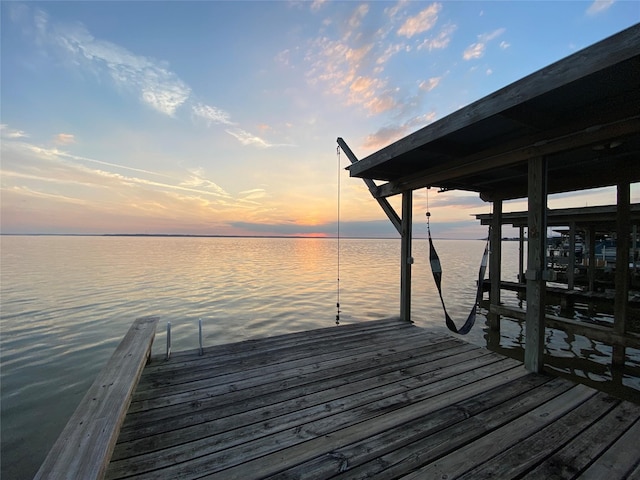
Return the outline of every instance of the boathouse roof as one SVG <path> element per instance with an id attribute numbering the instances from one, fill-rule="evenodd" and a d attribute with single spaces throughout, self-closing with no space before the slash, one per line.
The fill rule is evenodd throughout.
<path id="1" fill-rule="evenodd" d="M 427 186 L 480 192 L 480 197 L 487 201 L 527 197 L 527 159 L 538 156 L 546 156 L 548 168 L 548 193 L 558 193 L 614 185 L 622 181 L 640 182 L 640 109 L 640 23 L 525 77 L 407 136 L 349 166 L 350 176 L 386 181 L 372 192 L 378 199 Z"/>

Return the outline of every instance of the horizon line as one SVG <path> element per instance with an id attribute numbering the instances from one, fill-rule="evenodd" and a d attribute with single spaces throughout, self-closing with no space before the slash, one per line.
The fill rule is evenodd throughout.
<path id="1" fill-rule="evenodd" d="M 400 237 L 376 236 L 338 236 L 334 235 L 328 236 L 302 235 L 244 235 L 238 234 L 234 235 L 228 234 L 192 234 L 170 233 L 21 233 L 9 232 L 11 233 L 0 232 L 0 236 L 80 236 L 103 237 L 161 237 L 169 238 L 173 237 L 198 238 L 286 238 L 298 239 L 302 238 L 307 239 L 366 239 L 389 240 L 400 240 Z M 466 238 L 444 237 L 433 237 L 439 240 L 486 240 L 486 238 Z M 415 240 L 427 240 L 427 238 L 419 237 L 411 237 Z"/>

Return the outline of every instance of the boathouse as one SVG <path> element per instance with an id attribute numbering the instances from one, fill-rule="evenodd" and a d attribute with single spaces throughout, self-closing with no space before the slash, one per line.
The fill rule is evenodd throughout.
<path id="1" fill-rule="evenodd" d="M 490 327 L 497 331 L 501 314 L 515 313 L 526 317 L 525 367 L 531 371 L 541 371 L 543 363 L 546 283 L 554 278 L 546 263 L 548 214 L 547 195 L 610 186 L 617 187 L 617 204 L 607 211 L 618 238 L 618 252 L 629 252 L 631 214 L 630 185 L 640 180 L 640 25 L 635 26 L 538 71 L 447 116 L 358 161 L 343 139 L 337 141 L 351 160 L 350 175 L 364 179 L 372 195 L 381 205 L 402 238 L 400 316 L 405 320 L 411 320 L 411 274 L 412 196 L 415 189 L 434 187 L 442 191 L 461 190 L 477 192 L 484 201 L 491 202 Z M 526 269 L 522 279 L 526 284 L 526 311 L 510 312 L 501 306 L 501 244 L 504 200 L 527 198 L 526 228 L 528 233 Z M 615 322 L 606 339 L 616 346 L 614 362 L 623 362 L 625 345 L 638 345 L 638 337 L 628 332 L 626 318 L 628 298 L 628 260 L 625 255 L 618 255 L 616 270 Z M 395 195 L 402 195 L 402 213 L 398 215 L 386 199 Z M 575 329 L 573 322 L 565 322 L 564 329 Z"/>
<path id="2" fill-rule="evenodd" d="M 618 251 L 627 251 L 631 219 L 636 219 L 630 204 L 630 184 L 640 180 L 640 25 L 636 25 L 504 88 L 359 161 L 341 138 L 337 141 L 352 161 L 349 174 L 363 179 L 402 237 L 400 318 L 363 322 L 172 353 L 149 358 L 158 318 L 137 319 L 76 410 L 35 477 L 39 479 L 270 479 L 383 478 L 619 479 L 640 478 L 640 401 L 624 400 L 571 381 L 541 373 L 547 282 L 550 278 L 544 255 L 548 220 L 547 195 L 605 186 L 617 186 L 617 204 L 608 210 L 619 238 Z M 417 327 L 411 323 L 411 243 L 413 190 L 429 186 L 444 190 L 460 189 L 478 192 L 481 198 L 493 204 L 490 273 L 491 328 L 498 330 L 500 314 L 524 314 L 526 321 L 525 369 L 520 362 L 446 334 Z M 500 230 L 508 215 L 501 212 L 503 201 L 527 197 L 527 265 L 525 270 L 526 310 L 506 313 L 500 303 Z M 622 349 L 637 341 L 626 324 L 627 293 L 626 260 L 618 254 L 614 327 L 601 335 Z M 397 214 L 386 199 L 393 195 L 402 195 L 402 214 Z"/>

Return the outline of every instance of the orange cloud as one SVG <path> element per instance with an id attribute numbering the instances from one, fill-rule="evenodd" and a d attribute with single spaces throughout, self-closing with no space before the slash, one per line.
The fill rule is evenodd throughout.
<path id="1" fill-rule="evenodd" d="M 410 38 L 415 35 L 431 29 L 437 21 L 439 12 L 442 8 L 442 4 L 438 3 L 434 3 L 416 15 L 407 19 L 403 25 L 398 30 L 396 34 Z"/>

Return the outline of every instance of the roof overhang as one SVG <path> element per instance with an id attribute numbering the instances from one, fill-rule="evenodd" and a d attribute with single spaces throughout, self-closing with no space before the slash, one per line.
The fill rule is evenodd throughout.
<path id="1" fill-rule="evenodd" d="M 640 181 L 640 23 L 536 72 L 433 123 L 349 166 L 351 176 L 388 182 L 377 187 L 374 195 L 380 198 L 427 186 L 478 192 L 487 201 L 527 197 L 528 159 L 543 156 L 548 160 L 548 193 L 559 193 Z"/>

